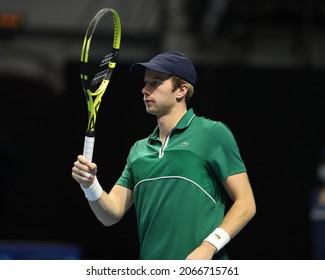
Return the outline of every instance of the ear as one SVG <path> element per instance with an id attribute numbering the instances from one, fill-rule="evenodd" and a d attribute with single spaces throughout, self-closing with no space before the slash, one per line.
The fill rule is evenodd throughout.
<path id="1" fill-rule="evenodd" d="M 176 98 L 180 99 L 181 98 L 185 97 L 186 94 L 188 90 L 188 88 L 187 84 L 182 84 L 177 90 L 176 94 Z"/>

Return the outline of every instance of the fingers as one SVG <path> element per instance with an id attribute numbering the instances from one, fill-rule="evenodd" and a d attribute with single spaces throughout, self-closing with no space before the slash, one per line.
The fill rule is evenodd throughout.
<path id="1" fill-rule="evenodd" d="M 79 155 L 77 158 L 77 161 L 83 164 L 88 166 L 90 168 L 88 169 L 93 169 L 97 168 L 96 164 L 91 162 L 84 157 L 83 155 Z"/>
<path id="2" fill-rule="evenodd" d="M 83 179 L 81 180 L 89 179 L 87 180 L 92 180 L 94 176 L 91 173 L 84 171 L 80 169 L 75 166 L 72 169 L 72 175 L 74 178 Z"/>
<path id="3" fill-rule="evenodd" d="M 78 182 L 86 187 L 91 185 L 95 178 L 97 171 L 97 165 L 94 163 L 89 162 L 85 157 L 80 155 L 74 163 L 72 170 L 72 177 Z"/>

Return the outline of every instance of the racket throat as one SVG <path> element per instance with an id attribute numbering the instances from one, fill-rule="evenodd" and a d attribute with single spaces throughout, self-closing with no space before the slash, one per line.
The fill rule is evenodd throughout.
<path id="1" fill-rule="evenodd" d="M 86 137 L 91 138 L 95 138 L 95 131 L 87 131 L 85 134 Z"/>

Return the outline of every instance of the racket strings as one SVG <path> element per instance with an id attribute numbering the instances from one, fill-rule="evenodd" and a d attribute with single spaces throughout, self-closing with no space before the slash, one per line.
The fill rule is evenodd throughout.
<path id="1" fill-rule="evenodd" d="M 109 76 L 110 69 L 108 68 L 110 62 L 114 60 L 115 56 L 115 53 L 112 46 L 114 42 L 115 27 L 114 16 L 110 13 L 104 13 L 97 22 L 97 23 L 94 27 L 90 36 L 91 41 L 91 45 L 89 49 L 88 56 L 88 78 L 91 82 L 90 87 L 91 92 L 95 92 L 101 84 L 101 82 Z"/>

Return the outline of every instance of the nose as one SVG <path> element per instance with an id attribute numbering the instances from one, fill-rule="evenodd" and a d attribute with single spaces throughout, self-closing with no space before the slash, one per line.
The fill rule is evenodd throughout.
<path id="1" fill-rule="evenodd" d="M 141 91 L 143 95 L 147 95 L 147 96 L 151 94 L 149 90 L 148 91 L 146 84 L 142 89 L 142 91 Z"/>

